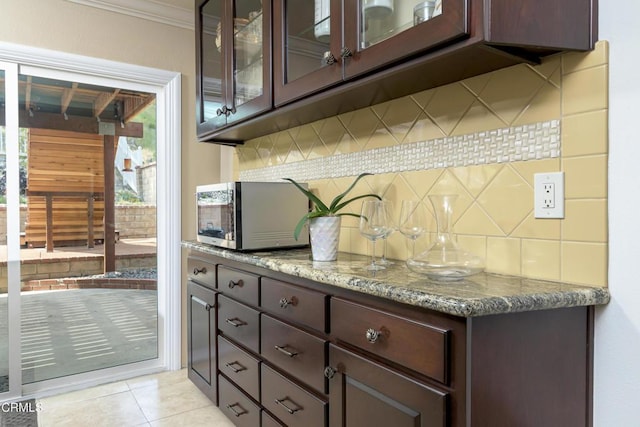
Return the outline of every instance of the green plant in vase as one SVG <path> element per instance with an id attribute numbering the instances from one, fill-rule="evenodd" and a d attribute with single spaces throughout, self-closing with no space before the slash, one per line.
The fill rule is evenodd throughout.
<path id="1" fill-rule="evenodd" d="M 381 200 L 381 197 L 373 193 L 365 194 L 345 199 L 358 182 L 362 177 L 374 175 L 370 173 L 362 173 L 356 177 L 354 181 L 345 191 L 338 195 L 329 203 L 325 203 L 317 196 L 291 178 L 284 178 L 298 188 L 313 204 L 313 209 L 303 216 L 298 223 L 294 231 L 294 238 L 297 240 L 304 226 L 308 221 L 311 241 L 312 256 L 314 261 L 333 261 L 337 259 L 337 250 L 339 239 L 340 224 L 342 216 L 351 216 L 360 218 L 359 214 L 348 212 L 341 212 L 346 206 L 355 201 L 365 198 L 372 197 Z"/>

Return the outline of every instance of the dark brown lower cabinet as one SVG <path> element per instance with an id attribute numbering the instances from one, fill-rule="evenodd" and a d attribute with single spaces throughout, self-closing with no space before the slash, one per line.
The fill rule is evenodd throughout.
<path id="1" fill-rule="evenodd" d="M 216 360 L 216 342 L 217 328 L 215 311 L 216 293 L 212 290 L 189 281 L 187 287 L 188 298 L 187 302 L 188 346 L 188 378 L 211 400 L 217 403 L 216 374 L 217 365 Z"/>
<path id="2" fill-rule="evenodd" d="M 207 261 L 207 272 L 228 264 L 222 271 L 232 271 L 234 285 L 240 276 L 245 284 L 254 281 L 242 293 L 218 281 L 213 290 L 210 276 L 191 277 L 188 283 L 189 378 L 238 426 L 257 427 L 542 427 L 592 427 L 593 307 L 576 307 L 463 318 L 353 292 L 230 260 L 199 254 L 193 271 L 202 271 L 202 262 Z"/>
<path id="3" fill-rule="evenodd" d="M 448 396 L 446 392 L 422 384 L 385 366 L 334 345 L 330 345 L 330 367 L 328 369 L 330 395 L 329 412 L 329 422 L 332 427 L 390 426 L 399 427 L 434 427 L 447 425 L 447 408 Z"/>

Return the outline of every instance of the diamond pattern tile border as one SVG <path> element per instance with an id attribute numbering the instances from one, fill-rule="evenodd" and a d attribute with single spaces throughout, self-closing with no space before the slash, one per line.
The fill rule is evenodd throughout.
<path id="1" fill-rule="evenodd" d="M 350 153 L 332 155 L 319 158 L 241 171 L 239 175 L 241 181 L 277 181 L 284 177 L 307 181 L 358 175 L 363 172 L 370 172 L 375 174 L 457 167 L 556 158 L 560 157 L 561 148 L 560 129 L 560 119 L 543 122 L 441 138 Z"/>

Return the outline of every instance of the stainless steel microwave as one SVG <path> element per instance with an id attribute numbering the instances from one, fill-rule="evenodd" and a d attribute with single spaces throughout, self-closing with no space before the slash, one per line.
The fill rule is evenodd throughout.
<path id="1" fill-rule="evenodd" d="M 240 250 L 253 250 L 307 246 L 309 242 L 308 232 L 302 232 L 296 241 L 293 236 L 297 223 L 309 209 L 309 203 L 307 197 L 289 182 L 230 182 L 217 184 L 197 186 L 196 191 L 197 219 L 197 241 L 225 248 Z"/>

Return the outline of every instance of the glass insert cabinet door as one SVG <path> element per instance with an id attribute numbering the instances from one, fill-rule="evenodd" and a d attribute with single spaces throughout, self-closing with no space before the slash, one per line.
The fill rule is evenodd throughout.
<path id="1" fill-rule="evenodd" d="M 199 127 L 207 126 L 213 129 L 226 125 L 226 116 L 220 113 L 226 104 L 225 66 L 225 53 L 222 49 L 222 22 L 224 14 L 224 0 L 209 0 L 197 2 L 196 24 L 199 29 L 199 35 L 196 40 L 198 54 L 196 55 L 199 74 L 197 81 L 197 123 Z"/>
<path id="2" fill-rule="evenodd" d="M 265 83 L 263 77 L 264 61 L 263 42 L 263 10 L 261 1 L 235 0 L 234 5 L 234 16 L 233 45 L 234 53 L 233 76 L 234 100 L 233 107 L 238 107 L 250 101 L 263 95 Z"/>
<path id="3" fill-rule="evenodd" d="M 340 53 L 342 42 L 342 0 L 274 0 L 274 27 L 276 34 L 274 41 L 274 89 L 276 106 L 330 86 L 342 80 L 342 60 Z"/>
<path id="4" fill-rule="evenodd" d="M 197 33 L 197 65 L 199 73 L 197 93 L 198 121 L 198 135 L 202 134 L 257 114 L 271 107 L 271 0 L 198 0 L 196 17 Z"/>
<path id="5" fill-rule="evenodd" d="M 442 14 L 442 0 L 412 1 L 376 0 L 361 0 L 360 7 L 361 24 L 359 30 L 359 49 L 364 49 L 388 39 L 415 26 L 423 23 Z"/>
<path id="6" fill-rule="evenodd" d="M 349 78 L 400 59 L 413 56 L 469 35 L 467 13 L 469 0 L 357 0 L 359 1 L 344 1 L 344 49 L 349 50 L 352 55 L 345 62 L 345 78 Z"/>

